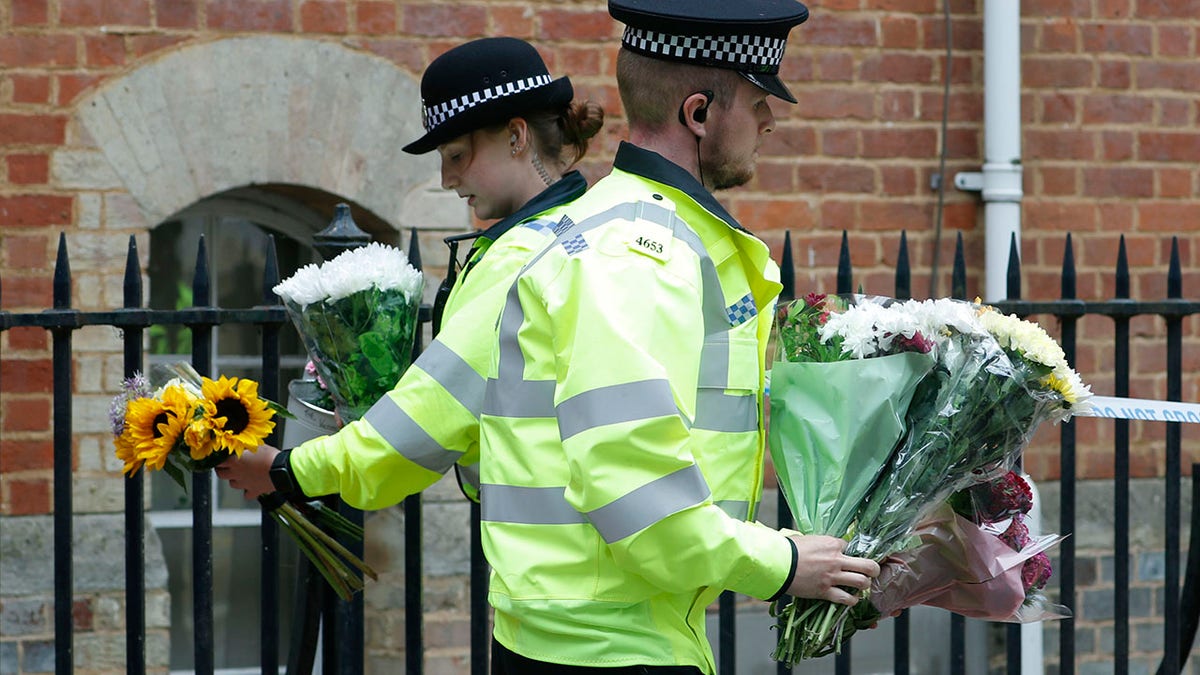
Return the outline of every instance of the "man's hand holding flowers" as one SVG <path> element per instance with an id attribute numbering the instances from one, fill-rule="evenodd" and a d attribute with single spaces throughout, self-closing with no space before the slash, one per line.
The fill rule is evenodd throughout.
<path id="1" fill-rule="evenodd" d="M 864 591 L 871 587 L 872 579 L 880 573 L 880 566 L 870 559 L 844 555 L 846 540 L 831 536 L 791 534 L 788 538 L 795 547 L 797 555 L 796 570 L 785 594 L 790 596 L 828 601 L 852 607 L 859 602 L 860 595 L 847 592 L 846 587 Z"/>

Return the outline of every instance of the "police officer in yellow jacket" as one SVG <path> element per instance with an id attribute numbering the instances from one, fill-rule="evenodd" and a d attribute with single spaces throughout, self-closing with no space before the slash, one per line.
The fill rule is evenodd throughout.
<path id="1" fill-rule="evenodd" d="M 602 125 L 603 111 L 592 103 L 572 103 L 573 89 L 568 77 L 552 78 L 534 46 L 514 38 L 484 38 L 453 48 L 433 61 L 423 75 L 421 86 L 425 135 L 403 148 L 411 154 L 439 151 L 443 187 L 468 200 L 478 219 L 502 219 L 477 236 L 460 275 L 452 248 L 449 294 L 440 294 L 434 312 L 441 317 L 441 330 L 395 387 L 359 420 L 332 434 L 279 453 L 269 446 L 225 463 L 216 471 L 249 498 L 274 490 L 311 496 L 339 493 L 346 502 L 361 509 L 388 507 L 436 482 L 449 468 L 458 466 L 464 490 L 472 497 L 477 493 L 478 421 L 487 368 L 495 338 L 494 327 L 505 293 L 521 266 L 550 241 L 560 208 L 585 192 L 586 182 L 579 172 L 566 170 L 583 156 L 589 140 Z"/>
<path id="2" fill-rule="evenodd" d="M 796 102 L 777 75 L 789 29 L 807 19 L 807 8 L 792 0 L 609 0 L 610 13 L 626 25 L 616 69 L 630 127 L 630 142 L 620 146 L 612 173 L 563 210 L 553 244 L 533 258 L 507 293 L 481 415 L 481 499 L 484 550 L 493 569 L 489 597 L 494 615 L 493 673 L 715 673 L 705 629 L 705 608 L 725 589 L 766 600 L 787 593 L 854 604 L 844 587 L 865 589 L 879 570 L 873 561 L 844 556 L 840 539 L 822 536 L 790 537 L 753 521 L 762 490 L 764 448 L 763 405 L 764 364 L 775 299 L 781 287 L 766 245 L 744 229 L 709 192 L 740 185 L 752 177 L 758 142 L 774 125 L 768 94 Z"/>

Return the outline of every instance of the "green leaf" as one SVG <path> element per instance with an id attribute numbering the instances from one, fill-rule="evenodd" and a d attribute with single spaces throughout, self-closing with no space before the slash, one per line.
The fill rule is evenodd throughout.
<path id="1" fill-rule="evenodd" d="M 185 478 L 185 473 L 191 475 L 178 465 L 173 459 L 174 452 L 172 452 L 165 463 L 163 469 L 180 487 L 186 495 L 188 488 Z"/>

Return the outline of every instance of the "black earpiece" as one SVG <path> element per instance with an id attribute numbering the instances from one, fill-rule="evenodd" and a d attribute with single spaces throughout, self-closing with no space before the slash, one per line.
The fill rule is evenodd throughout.
<path id="1" fill-rule="evenodd" d="M 707 115 L 707 110 L 713 99 L 714 93 L 710 90 L 701 90 L 693 94 L 699 94 L 703 96 L 705 100 L 704 104 L 693 112 L 692 119 L 698 123 L 702 123 L 706 121 Z M 680 123 L 686 127 L 687 124 L 684 113 L 684 104 L 681 103 L 678 113 L 678 118 Z"/>

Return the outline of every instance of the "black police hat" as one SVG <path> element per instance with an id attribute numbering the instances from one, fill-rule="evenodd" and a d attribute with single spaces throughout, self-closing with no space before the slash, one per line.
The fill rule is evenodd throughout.
<path id="1" fill-rule="evenodd" d="M 613 18 L 627 25 L 621 42 L 625 48 L 648 57 L 734 70 L 762 89 L 795 104 L 796 100 L 777 75 L 790 29 L 807 20 L 809 13 L 805 6 L 795 0 L 609 0 L 608 7 Z"/>
<path id="2" fill-rule="evenodd" d="M 425 153 L 459 136 L 533 111 L 567 105 L 573 99 L 573 88 L 567 76 L 553 80 L 534 46 L 516 38 L 498 37 L 479 39 L 456 47 L 435 58 L 424 72 L 421 82 L 422 119 L 426 134 L 403 148 L 406 153 L 417 154 Z"/>

